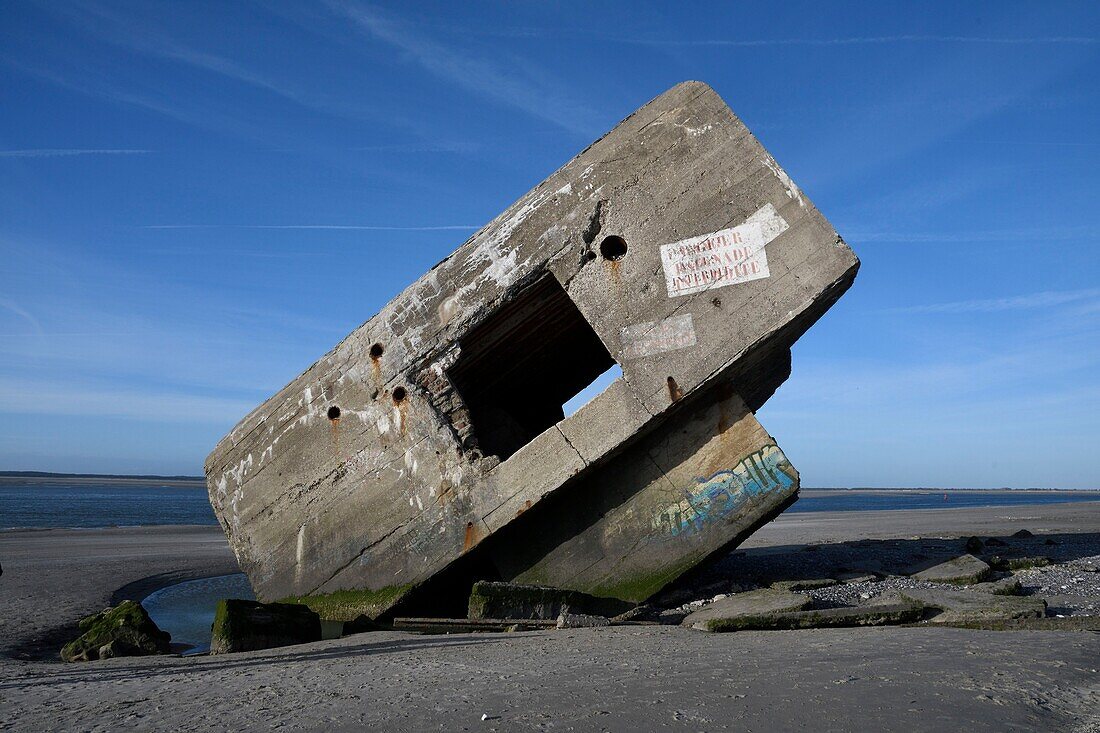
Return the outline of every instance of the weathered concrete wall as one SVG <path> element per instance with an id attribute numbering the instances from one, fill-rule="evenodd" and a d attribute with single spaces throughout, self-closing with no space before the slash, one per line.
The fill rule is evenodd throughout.
<path id="1" fill-rule="evenodd" d="M 242 420 L 216 447 L 205 463 L 211 501 L 242 566 L 262 600 L 349 590 L 361 591 L 365 611 L 377 613 L 594 464 L 659 425 L 671 405 L 718 381 L 730 381 L 753 409 L 787 376 L 789 345 L 850 285 L 859 263 L 837 233 L 715 93 L 703 83 L 689 82 L 674 87 L 635 113 L 506 210 L 288 385 Z M 556 422 L 504 461 L 482 452 L 470 411 L 453 382 L 475 345 L 467 339 L 533 283 L 557 283 L 624 373 L 608 390 L 575 414 Z M 532 401 L 542 387 L 531 383 Z M 501 398 L 522 402 L 522 393 Z"/>
<path id="2" fill-rule="evenodd" d="M 639 441 L 547 500 L 541 511 L 522 518 L 493 538 L 489 552 L 503 579 L 576 590 L 640 603 L 707 557 L 743 539 L 795 499 L 800 484 L 797 472 L 738 395 L 724 384 L 689 405 Z"/>

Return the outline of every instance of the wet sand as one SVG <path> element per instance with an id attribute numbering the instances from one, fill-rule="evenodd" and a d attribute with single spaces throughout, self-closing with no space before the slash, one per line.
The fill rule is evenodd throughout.
<path id="1" fill-rule="evenodd" d="M 49 633 L 124 596 L 139 597 L 165 583 L 234 571 L 235 564 L 218 527 L 153 527 L 124 529 L 0 532 L 0 648 L 0 730 L 268 729 L 355 730 L 372 727 L 400 730 L 958 730 L 1099 730 L 1100 633 L 1076 631 L 997 632 L 939 628 L 846 629 L 713 635 L 676 627 L 621 627 L 507 634 L 421 637 L 395 632 L 379 632 L 301 646 L 221 657 L 120 659 L 80 665 L 10 658 L 13 651 L 27 656 L 60 645 Z M 973 509 L 789 514 L 766 527 L 741 548 L 739 558 L 813 556 L 802 545 L 845 542 L 865 553 L 877 551 L 873 540 L 903 540 L 916 537 L 1006 536 L 1019 529 L 1058 536 L 1061 548 L 1100 547 L 1100 503 Z"/>

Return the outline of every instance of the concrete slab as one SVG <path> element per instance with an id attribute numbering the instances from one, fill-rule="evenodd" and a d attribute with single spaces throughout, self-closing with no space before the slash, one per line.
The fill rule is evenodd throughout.
<path id="1" fill-rule="evenodd" d="M 747 616 L 755 617 L 783 612 L 803 610 L 811 604 L 812 598 L 795 592 L 778 589 L 763 589 L 729 596 L 706 606 L 700 610 L 690 614 L 682 621 L 682 625 L 709 631 L 708 624 L 713 621 L 726 621 Z"/>
<path id="2" fill-rule="evenodd" d="M 929 620 L 933 623 L 947 624 L 1034 618 L 1041 618 L 1045 615 L 1046 603 L 1042 598 L 997 595 L 970 589 L 908 589 L 893 592 L 897 595 L 885 600 L 897 599 L 921 604 L 942 611 Z"/>
<path id="3" fill-rule="evenodd" d="M 966 554 L 948 561 L 920 571 L 912 573 L 911 577 L 921 580 L 936 583 L 945 583 L 965 585 L 978 583 L 990 576 L 991 569 L 988 564 L 972 555 Z"/>
<path id="4" fill-rule="evenodd" d="M 701 626 L 705 630 L 715 632 L 726 632 L 752 630 L 786 630 L 820 628 L 894 625 L 915 622 L 921 619 L 922 609 L 920 605 L 909 602 L 798 611 L 783 613 L 739 616 L 734 618 L 714 619 L 706 622 Z"/>

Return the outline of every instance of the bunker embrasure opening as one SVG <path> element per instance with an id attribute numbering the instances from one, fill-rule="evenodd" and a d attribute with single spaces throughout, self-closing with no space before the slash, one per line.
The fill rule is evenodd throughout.
<path id="1" fill-rule="evenodd" d="M 482 453 L 496 456 L 503 461 L 564 417 L 563 405 L 616 364 L 608 350 L 555 278 L 550 275 L 536 282 L 500 308 L 460 340 L 460 357 L 448 371 L 448 377 L 467 406 L 476 442 Z"/>

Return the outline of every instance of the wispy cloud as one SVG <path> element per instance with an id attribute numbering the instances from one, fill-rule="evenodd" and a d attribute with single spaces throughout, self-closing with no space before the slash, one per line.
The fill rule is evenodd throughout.
<path id="1" fill-rule="evenodd" d="M 1100 298 L 1100 288 L 1068 291 L 1048 291 L 1004 298 L 980 299 L 910 306 L 888 309 L 888 312 L 899 313 L 928 314 L 941 313 L 947 314 L 985 313 L 1053 307 L 1061 305 Z"/>
<path id="2" fill-rule="evenodd" d="M 1080 36 L 993 37 L 950 35 L 889 35 L 883 36 L 819 38 L 741 39 L 690 39 L 682 40 L 623 38 L 610 38 L 622 42 L 660 46 L 688 46 L 757 47 L 780 46 L 837 46 L 909 43 L 947 43 L 1013 45 L 1065 44 L 1070 45 L 1088 45 L 1100 43 L 1100 38 Z"/>
<path id="3" fill-rule="evenodd" d="M 413 61 L 432 74 L 501 104 L 516 108 L 571 132 L 587 137 L 597 134 L 604 125 L 599 114 L 574 99 L 565 87 L 537 74 L 525 74 L 516 67 L 506 68 L 486 60 L 473 58 L 423 35 L 367 6 L 330 0 L 329 7 L 354 22 L 363 33 L 402 51 Z"/>
<path id="4" fill-rule="evenodd" d="M 199 50 L 181 43 L 153 27 L 136 21 L 133 14 L 124 14 L 95 3 L 84 3 L 54 10 L 70 18 L 87 30 L 95 29 L 99 38 L 113 44 L 153 57 L 174 61 L 267 91 L 304 106 L 316 106 L 317 101 L 304 91 L 266 75 L 255 72 L 228 58 Z"/>
<path id="5" fill-rule="evenodd" d="M 120 87 L 113 75 L 94 68 L 90 65 L 74 65 L 64 74 L 45 68 L 26 64 L 19 60 L 0 54 L 0 63 L 34 78 L 48 82 L 77 93 L 143 109 L 195 127 L 221 133 L 228 133 L 244 139 L 258 139 L 263 137 L 260 129 L 255 125 L 227 115 L 220 109 L 210 108 L 194 109 L 157 98 L 150 93 L 137 92 Z"/>
<path id="6" fill-rule="evenodd" d="M 155 153 L 159 151 L 144 149 L 87 149 L 58 148 L 54 149 L 32 149 L 10 150 L 0 150 L 0 158 L 43 158 L 90 155 L 138 155 Z"/>
<path id="7" fill-rule="evenodd" d="M 159 230 L 168 229 L 248 229 L 271 230 L 356 230 L 379 231 L 465 231 L 474 230 L 479 227 L 471 225 L 411 226 L 350 225 L 305 224 L 299 225 L 230 224 L 173 224 L 169 225 L 145 225 L 138 228 Z"/>
<path id="8" fill-rule="evenodd" d="M 39 334 L 44 333 L 39 321 L 29 312 L 10 299 L 0 299 L 0 307 L 15 314 L 31 325 L 35 332 Z"/>
<path id="9" fill-rule="evenodd" d="M 0 414 L 22 414 L 101 417 L 110 416 L 144 420 L 154 422 L 186 422 L 230 424 L 255 406 L 248 400 L 213 397 L 172 391 L 154 391 L 102 388 L 91 385 L 62 385 L 55 382 L 11 381 L 0 382 Z"/>

